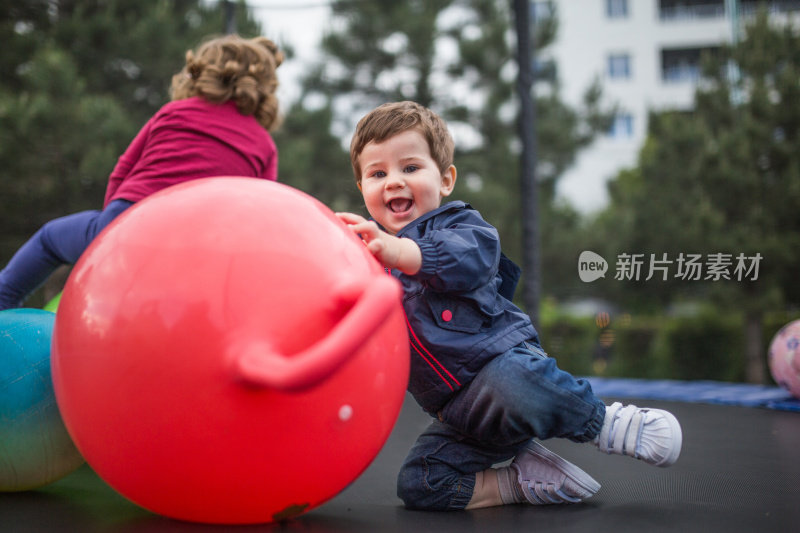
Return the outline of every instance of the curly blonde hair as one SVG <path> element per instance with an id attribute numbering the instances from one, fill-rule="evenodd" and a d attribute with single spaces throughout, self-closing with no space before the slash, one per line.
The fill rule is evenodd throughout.
<path id="1" fill-rule="evenodd" d="M 278 84 L 276 70 L 285 57 L 274 42 L 264 37 L 245 39 L 236 35 L 227 35 L 209 40 L 199 46 L 196 51 L 186 51 L 186 64 L 182 70 L 173 76 L 170 94 L 173 101 L 200 95 L 209 102 L 220 103 L 233 99 L 242 115 L 253 115 L 265 129 L 270 130 L 278 125 L 278 101 L 275 94 Z"/>

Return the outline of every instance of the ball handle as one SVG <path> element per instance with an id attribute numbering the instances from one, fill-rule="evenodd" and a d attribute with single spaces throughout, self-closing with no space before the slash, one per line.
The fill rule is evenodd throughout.
<path id="1" fill-rule="evenodd" d="M 361 287 L 343 286 L 339 297 L 357 301 L 327 335 L 303 351 L 289 356 L 278 353 L 266 342 L 259 340 L 244 341 L 231 346 L 229 353 L 235 374 L 250 385 L 281 390 L 287 392 L 304 390 L 317 385 L 335 372 L 374 332 L 394 309 L 399 309 L 401 290 L 399 283 L 393 277 L 383 274 L 378 274 L 368 279 L 366 287 L 360 282 Z"/>

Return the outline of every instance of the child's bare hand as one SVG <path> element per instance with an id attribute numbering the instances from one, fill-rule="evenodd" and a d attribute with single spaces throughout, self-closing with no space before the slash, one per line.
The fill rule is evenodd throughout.
<path id="1" fill-rule="evenodd" d="M 351 231 L 359 236 L 373 255 L 387 268 L 396 268 L 408 274 L 415 274 L 421 268 L 421 252 L 415 242 L 409 239 L 396 237 L 380 229 L 374 221 L 367 220 L 359 215 L 351 213 L 336 213 L 337 217 L 345 223 Z"/>
<path id="2" fill-rule="evenodd" d="M 359 236 L 365 244 L 370 252 L 385 266 L 391 268 L 395 268 L 396 258 L 396 250 L 397 246 L 393 246 L 392 240 L 398 240 L 398 239 L 381 230 L 374 221 L 367 220 L 359 215 L 351 213 L 336 213 L 339 218 L 348 226 L 351 231 Z"/>
<path id="3" fill-rule="evenodd" d="M 344 222 L 353 233 L 357 234 L 372 252 L 375 253 L 374 248 L 380 248 L 381 233 L 387 236 L 390 236 L 384 232 L 383 233 L 374 221 L 370 221 L 357 214 L 340 212 L 336 214 L 338 218 Z M 372 242 L 372 248 L 370 245 Z"/>

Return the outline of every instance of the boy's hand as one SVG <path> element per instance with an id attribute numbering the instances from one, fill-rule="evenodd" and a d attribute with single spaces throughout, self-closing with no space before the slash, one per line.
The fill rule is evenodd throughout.
<path id="1" fill-rule="evenodd" d="M 375 222 L 367 220 L 359 215 L 351 213 L 336 213 L 337 217 L 345 223 L 351 231 L 360 237 L 372 254 L 386 267 L 392 269 L 396 268 L 405 273 L 412 275 L 417 273 L 421 269 L 422 258 L 420 248 L 413 240 L 405 238 L 399 238 L 381 230 Z"/>

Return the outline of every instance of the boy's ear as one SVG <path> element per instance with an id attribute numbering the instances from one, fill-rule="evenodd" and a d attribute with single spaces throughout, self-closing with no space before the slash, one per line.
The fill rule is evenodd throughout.
<path id="1" fill-rule="evenodd" d="M 449 196 L 452 192 L 454 188 L 457 176 L 456 166 L 450 165 L 445 171 L 442 175 L 442 180 L 440 190 L 440 196 L 443 197 Z"/>
<path id="2" fill-rule="evenodd" d="M 358 188 L 360 192 L 364 192 L 362 190 L 362 185 L 361 181 L 357 181 L 356 183 Z"/>

